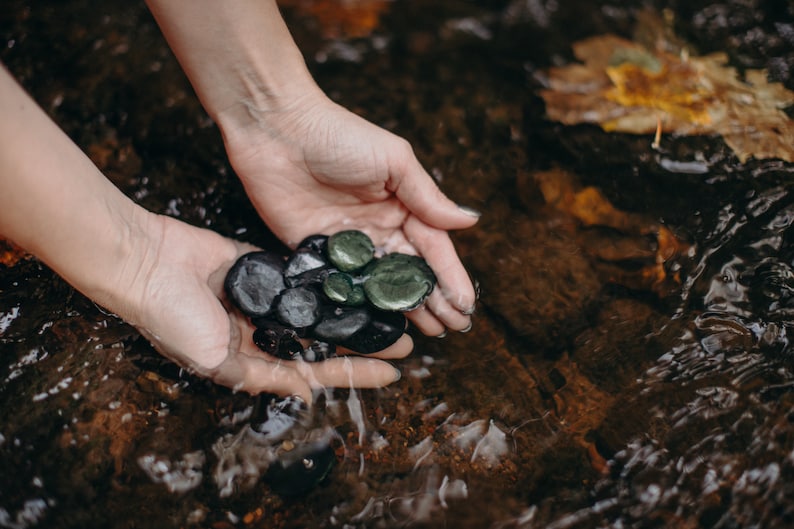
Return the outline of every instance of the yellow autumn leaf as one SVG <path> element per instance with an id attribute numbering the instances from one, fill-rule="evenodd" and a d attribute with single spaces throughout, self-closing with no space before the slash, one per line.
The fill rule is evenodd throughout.
<path id="1" fill-rule="evenodd" d="M 661 125 L 663 132 L 683 135 L 720 134 L 742 163 L 751 157 L 758 159 L 773 158 L 794 162 L 794 123 L 782 110 L 794 102 L 794 94 L 778 83 L 769 83 L 763 70 L 748 70 L 742 79 L 734 68 L 727 66 L 727 57 L 721 53 L 699 56 L 669 53 L 662 45 L 652 50 L 632 41 L 613 35 L 601 35 L 577 42 L 573 46 L 575 57 L 583 62 L 550 69 L 547 73 L 547 88 L 541 91 L 549 118 L 567 124 L 590 123 L 599 124 L 604 130 L 638 134 L 652 134 Z"/>

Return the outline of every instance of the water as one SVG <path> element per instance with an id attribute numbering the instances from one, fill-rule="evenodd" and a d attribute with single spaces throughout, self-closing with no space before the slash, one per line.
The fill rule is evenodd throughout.
<path id="1" fill-rule="evenodd" d="M 653 151 L 650 138 L 609 135 L 591 127 L 562 127 L 544 120 L 536 77 L 540 69 L 570 61 L 570 43 L 589 34 L 631 31 L 635 3 L 523 1 L 369 4 L 381 19 L 371 36 L 343 39 L 327 36 L 339 31 L 289 3 L 284 11 L 321 86 L 337 101 L 408 138 L 430 172 L 455 200 L 486 212 L 477 228 L 454 235 L 462 257 L 483 290 L 472 332 L 440 339 L 418 338 L 414 356 L 399 363 L 404 378 L 386 390 L 324 391 L 308 423 L 288 441 L 298 444 L 328 434 L 337 462 L 327 480 L 302 498 L 280 497 L 258 478 L 270 453 L 246 432 L 258 402 L 191 377 L 159 357 L 132 329 L 86 300 L 34 260 L 24 260 L 0 273 L 0 527 L 346 527 L 787 527 L 791 522 L 794 451 L 790 319 L 794 283 L 792 165 L 752 161 L 741 167 L 717 138 L 667 138 Z M 143 5 L 102 6 L 76 1 L 67 5 L 10 3 L 0 15 L 4 63 L 122 190 L 148 208 L 257 244 L 277 249 L 230 171 L 218 133 L 202 111 Z M 783 1 L 671 3 L 680 33 L 702 51 L 726 50 L 738 67 L 769 67 L 772 77 L 792 87 L 794 15 Z M 545 204 L 538 175 L 562 182 L 560 168 L 581 186 L 593 185 L 632 219 L 626 228 L 583 227 L 573 216 Z M 682 241 L 681 252 L 665 265 L 663 282 L 650 282 L 657 242 L 652 226 L 661 223 Z"/>

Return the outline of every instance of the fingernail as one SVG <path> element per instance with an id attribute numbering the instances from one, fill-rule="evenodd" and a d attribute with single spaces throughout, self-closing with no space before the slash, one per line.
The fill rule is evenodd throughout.
<path id="1" fill-rule="evenodd" d="M 400 380 L 402 376 L 402 374 L 400 370 L 396 368 L 394 368 L 395 375 L 393 381 L 394 382 L 396 382 Z"/>
<path id="2" fill-rule="evenodd" d="M 447 332 L 446 330 L 435 337 L 440 339 L 443 338 L 447 336 Z"/>
<path id="3" fill-rule="evenodd" d="M 461 313 L 468 316 L 468 315 L 472 315 L 475 311 L 476 307 L 477 306 L 473 305 L 469 308 L 461 311 Z"/>
<path id="4" fill-rule="evenodd" d="M 472 217 L 478 218 L 483 214 L 480 212 L 470 207 L 458 204 L 458 209 L 465 214 Z"/>
<path id="5" fill-rule="evenodd" d="M 473 324 L 474 323 L 470 321 L 469 325 L 465 328 L 459 331 L 461 333 L 465 333 L 469 332 L 472 328 Z"/>

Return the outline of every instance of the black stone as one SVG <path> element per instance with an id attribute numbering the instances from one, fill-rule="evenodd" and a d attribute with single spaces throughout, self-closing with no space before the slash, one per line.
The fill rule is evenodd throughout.
<path id="1" fill-rule="evenodd" d="M 225 280 L 225 290 L 233 304 L 249 317 L 258 317 L 267 315 L 272 309 L 273 302 L 276 298 L 286 287 L 283 277 L 284 267 L 284 261 L 279 255 L 263 251 L 259 251 L 246 254 L 240 257 L 230 269 Z"/>
<path id="2" fill-rule="evenodd" d="M 329 237 L 326 235 L 318 234 L 308 236 L 297 245 L 296 249 L 300 249 L 305 248 L 318 253 L 321 255 L 325 255 L 327 250 L 327 244 Z"/>
<path id="3" fill-rule="evenodd" d="M 307 287 L 286 288 L 281 294 L 274 303 L 274 311 L 276 316 L 281 323 L 294 328 L 305 328 L 314 325 L 319 321 L 320 313 L 320 298 L 316 291 Z"/>
<path id="4" fill-rule="evenodd" d="M 284 275 L 286 282 L 289 286 L 298 286 L 291 281 L 307 272 L 329 267 L 328 262 L 323 255 L 309 248 L 299 248 L 287 259 Z"/>
<path id="5" fill-rule="evenodd" d="M 336 455 L 330 443 L 324 439 L 300 446 L 285 454 L 270 465 L 263 478 L 273 491 L 282 496 L 295 496 L 303 494 L 314 488 L 326 478 L 336 462 Z"/>
<path id="6" fill-rule="evenodd" d="M 369 310 L 371 322 L 361 330 L 347 339 L 338 344 L 361 354 L 369 354 L 380 351 L 393 344 L 404 334 L 407 322 L 405 316 L 399 312 L 391 312 L 375 310 Z"/>
<path id="7" fill-rule="evenodd" d="M 292 360 L 301 356 L 303 352 L 303 347 L 299 340 L 298 334 L 294 329 L 284 326 L 272 321 L 259 321 L 260 325 L 256 329 L 253 334 L 253 341 L 260 349 L 267 353 L 282 359 Z"/>
<path id="8" fill-rule="evenodd" d="M 338 344 L 348 339 L 358 332 L 365 328 L 371 322 L 371 318 L 367 310 L 362 308 L 351 308 L 335 307 L 331 310 L 323 311 L 321 321 L 312 328 L 311 333 L 313 336 L 321 340 Z"/>

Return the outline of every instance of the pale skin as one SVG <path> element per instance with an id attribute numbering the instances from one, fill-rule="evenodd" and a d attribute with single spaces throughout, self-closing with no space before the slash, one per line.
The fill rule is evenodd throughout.
<path id="1" fill-rule="evenodd" d="M 449 201 L 426 173 L 405 140 L 362 119 L 330 101 L 315 84 L 273 0 L 190 0 L 149 0 L 149 6 L 204 105 L 221 130 L 229 159 L 258 212 L 276 235 L 292 248 L 307 235 L 356 228 L 366 231 L 383 250 L 421 254 L 438 275 L 439 285 L 425 305 L 408 316 L 425 335 L 441 335 L 448 329 L 462 331 L 469 329 L 476 293 L 447 233 L 474 225 L 478 215 Z M 384 351 L 365 357 L 352 354 L 317 363 L 281 361 L 262 352 L 251 342 L 251 324 L 224 301 L 222 279 L 235 259 L 253 247 L 144 209 L 115 188 L 69 138 L 55 125 L 4 69 L 0 70 L 0 233 L 38 257 L 82 293 L 137 327 L 162 354 L 183 366 L 218 383 L 254 394 L 261 392 L 297 395 L 311 403 L 313 390 L 323 387 L 380 387 L 395 381 L 400 374 L 388 361 L 406 356 L 414 346 L 408 334 Z"/>

